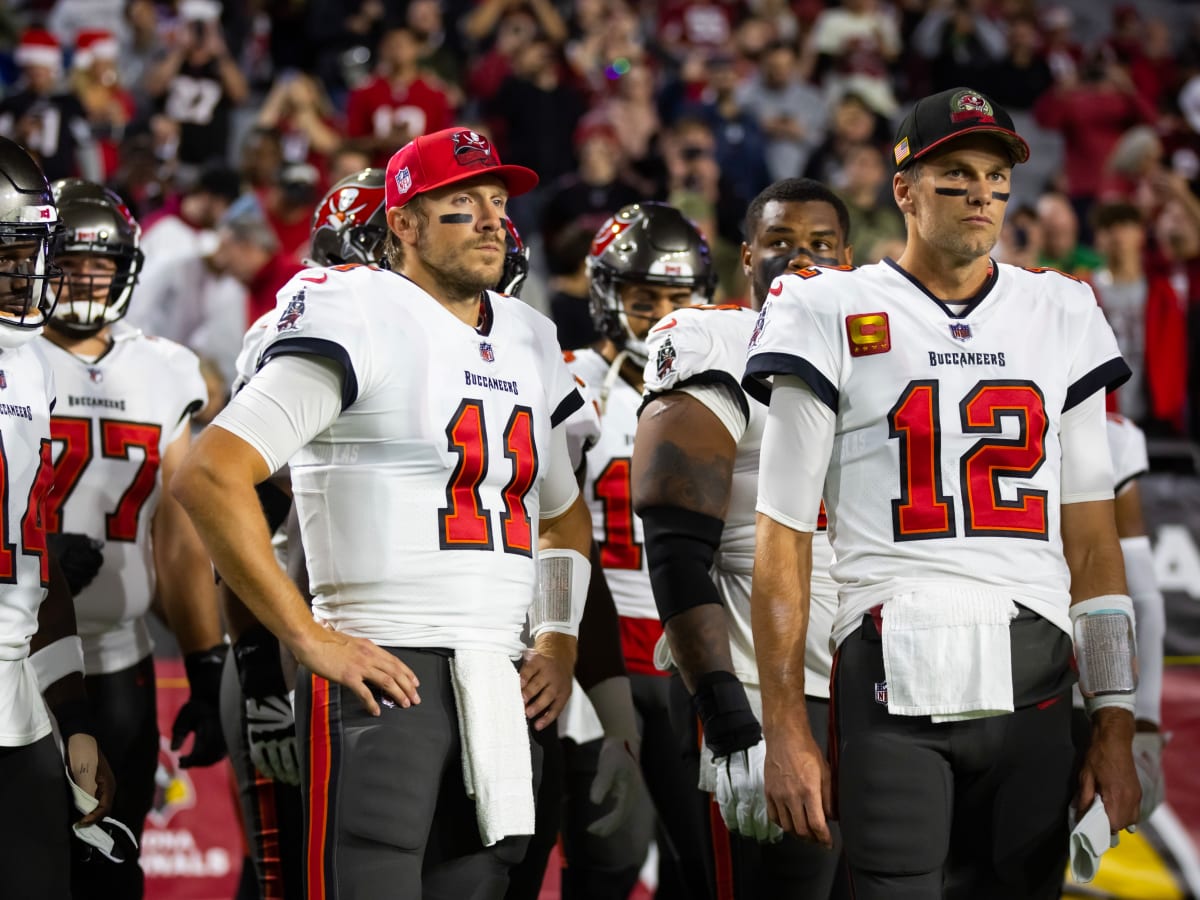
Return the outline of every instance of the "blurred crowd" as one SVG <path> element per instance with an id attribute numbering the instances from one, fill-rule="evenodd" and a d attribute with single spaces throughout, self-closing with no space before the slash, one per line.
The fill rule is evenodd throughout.
<path id="1" fill-rule="evenodd" d="M 108 183 L 144 224 L 147 262 L 130 322 L 189 345 L 209 361 L 214 384 L 229 383 L 241 333 L 303 262 L 315 204 L 336 179 L 385 160 L 412 137 L 458 123 L 490 135 L 506 161 L 534 168 L 542 178 L 538 191 L 512 201 L 509 212 L 535 254 L 528 298 L 555 315 L 565 347 L 590 340 L 583 264 L 594 229 L 624 203 L 664 199 L 695 220 L 713 243 L 722 300 L 737 302 L 747 293 L 739 260 L 741 222 L 749 199 L 774 179 L 806 174 L 833 186 L 849 206 L 856 264 L 897 254 L 904 241 L 903 223 L 891 196 L 892 131 L 913 98 L 961 84 L 983 90 L 1013 113 L 1035 156 L 1018 176 L 998 260 L 1059 269 L 1093 284 L 1136 376 L 1119 395 L 1120 410 L 1156 436 L 1199 437 L 1200 344 L 1200 16 L 1186 4 L 1042 3 L 1031 0 L 660 0 L 240 0 L 11 0 L 0 3 L 0 130 L 38 154 L 49 180 L 76 175 Z"/>

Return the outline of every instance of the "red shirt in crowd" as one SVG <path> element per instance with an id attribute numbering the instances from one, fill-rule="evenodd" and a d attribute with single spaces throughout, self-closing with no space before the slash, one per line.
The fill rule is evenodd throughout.
<path id="1" fill-rule="evenodd" d="M 451 106 L 444 92 L 421 77 L 415 79 L 406 85 L 394 86 L 385 77 L 377 76 L 350 93 L 347 108 L 347 137 L 385 137 L 401 126 L 405 126 L 412 137 L 450 127 L 453 123 Z"/>
<path id="2" fill-rule="evenodd" d="M 1060 132 L 1065 140 L 1064 166 L 1068 194 L 1073 197 L 1093 197 L 1098 194 L 1106 162 L 1117 142 L 1127 129 L 1133 126 L 1154 121 L 1157 113 L 1136 92 L 1126 92 L 1111 86 L 1086 84 L 1071 88 L 1050 90 L 1036 101 L 1033 112 L 1040 127 Z"/>

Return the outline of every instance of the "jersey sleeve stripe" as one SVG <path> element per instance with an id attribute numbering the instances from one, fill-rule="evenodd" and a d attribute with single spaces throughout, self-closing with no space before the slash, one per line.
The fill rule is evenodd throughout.
<path id="1" fill-rule="evenodd" d="M 1147 469 L 1140 469 L 1119 480 L 1115 486 L 1114 495 L 1120 494 L 1124 488 L 1143 476 L 1149 473 Z"/>
<path id="2" fill-rule="evenodd" d="M 565 396 L 551 415 L 551 428 L 556 427 L 584 405 L 583 397 L 577 389 L 573 389 L 569 394 Z"/>
<path id="3" fill-rule="evenodd" d="M 790 354 L 774 352 L 755 355 L 748 362 L 742 385 L 750 396 L 764 405 L 770 405 L 770 387 L 766 380 L 770 376 L 778 374 L 794 375 L 802 379 L 820 400 L 828 406 L 835 414 L 838 410 L 838 391 L 831 381 L 806 359 Z"/>
<path id="4" fill-rule="evenodd" d="M 1081 403 L 1097 391 L 1103 389 L 1110 393 L 1131 377 L 1132 372 L 1122 357 L 1115 357 L 1108 360 L 1086 374 L 1068 388 L 1062 412 L 1068 411 Z"/>
<path id="5" fill-rule="evenodd" d="M 341 345 L 326 339 L 306 337 L 299 337 L 278 341 L 265 349 L 259 363 L 259 368 L 274 356 L 290 354 L 314 355 L 328 359 L 336 363 L 342 368 L 344 375 L 342 390 L 342 410 L 348 409 L 356 400 L 358 395 L 358 384 L 356 374 L 350 356 Z"/>
<path id="6" fill-rule="evenodd" d="M 749 403 L 744 389 L 734 376 L 727 372 L 720 370 L 708 370 L 696 374 L 678 382 L 667 389 L 659 391 L 648 391 L 637 411 L 639 418 L 642 411 L 652 400 L 656 398 L 691 385 L 718 385 L 726 387 L 731 391 L 736 400 L 745 420 L 749 423 L 750 415 Z"/>

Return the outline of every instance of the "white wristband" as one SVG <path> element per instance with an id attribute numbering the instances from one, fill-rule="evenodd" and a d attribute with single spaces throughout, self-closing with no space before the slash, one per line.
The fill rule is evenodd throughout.
<path id="1" fill-rule="evenodd" d="M 1080 675 L 1080 691 L 1083 696 L 1085 709 L 1090 717 L 1096 710 L 1107 707 L 1117 707 L 1134 711 L 1136 702 L 1137 660 L 1134 630 L 1134 612 L 1131 598 L 1126 595 L 1104 595 L 1071 605 L 1068 612 L 1072 621 L 1076 660 Z"/>
<path id="2" fill-rule="evenodd" d="M 529 613 L 530 634 L 535 638 L 544 631 L 558 632 L 577 637 L 587 595 L 591 569 L 590 561 L 577 551 L 562 547 L 538 551 L 538 579 L 536 596 Z"/>
<path id="3" fill-rule="evenodd" d="M 30 656 L 30 662 L 37 678 L 40 690 L 44 691 L 66 675 L 76 672 L 84 674 L 84 663 L 81 639 L 76 635 L 69 635 L 55 641 L 49 645 L 40 649 Z"/>

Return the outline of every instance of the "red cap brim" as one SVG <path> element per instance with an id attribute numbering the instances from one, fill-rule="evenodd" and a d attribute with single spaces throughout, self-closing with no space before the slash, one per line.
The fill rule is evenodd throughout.
<path id="1" fill-rule="evenodd" d="M 937 148 L 949 142 L 973 133 L 980 133 L 991 134 L 1003 141 L 1010 149 L 1014 163 L 1022 163 L 1027 162 L 1030 156 L 1030 148 L 1024 139 L 1014 131 L 994 125 L 979 125 L 962 129 L 931 143 L 911 158 L 910 163 L 926 156 Z"/>

